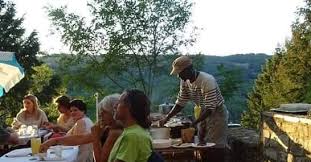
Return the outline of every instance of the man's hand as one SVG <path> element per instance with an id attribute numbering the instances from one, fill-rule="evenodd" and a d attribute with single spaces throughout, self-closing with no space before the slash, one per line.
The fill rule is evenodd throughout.
<path id="1" fill-rule="evenodd" d="M 11 144 L 18 144 L 19 143 L 18 136 L 16 133 L 10 133 L 10 137 L 8 139 L 8 143 Z"/>
<path id="2" fill-rule="evenodd" d="M 165 117 L 160 120 L 159 121 L 159 127 L 163 127 L 166 122 L 167 124 L 168 119 L 169 120 L 167 116 Z"/>
<path id="3" fill-rule="evenodd" d="M 196 127 L 198 123 L 196 119 L 195 121 L 191 123 L 190 127 L 196 128 Z"/>
<path id="4" fill-rule="evenodd" d="M 170 118 L 174 116 L 181 111 L 183 107 L 177 104 L 175 104 L 171 111 L 164 117 L 166 118 L 161 119 L 159 122 L 159 126 L 162 127 L 163 127 L 166 122 L 167 124 L 167 122 Z"/>

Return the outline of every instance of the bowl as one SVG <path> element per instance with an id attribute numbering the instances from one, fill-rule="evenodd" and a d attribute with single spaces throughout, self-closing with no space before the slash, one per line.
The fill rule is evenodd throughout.
<path id="1" fill-rule="evenodd" d="M 169 139 L 170 137 L 170 128 L 162 127 L 160 128 L 151 128 L 150 131 L 151 137 L 154 139 Z"/>

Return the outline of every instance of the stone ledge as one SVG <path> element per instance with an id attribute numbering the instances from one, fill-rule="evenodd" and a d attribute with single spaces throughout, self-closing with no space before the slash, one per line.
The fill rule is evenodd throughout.
<path id="1" fill-rule="evenodd" d="M 306 161 L 310 162 L 311 160 L 310 156 L 311 152 L 311 137 L 310 133 L 311 129 L 311 120 L 305 115 L 292 114 L 273 112 L 262 112 L 261 129 L 261 135 L 260 139 L 262 144 L 263 155 L 264 161 L 289 162 L 300 162 Z"/>
<path id="2" fill-rule="evenodd" d="M 276 118 L 282 119 L 288 122 L 295 123 L 300 122 L 306 124 L 311 124 L 311 119 L 308 118 L 308 116 L 304 115 L 291 114 L 287 113 L 282 113 L 267 111 L 269 112 L 263 112 L 263 115 L 266 116 Z"/>
<path id="3" fill-rule="evenodd" d="M 228 135 L 228 140 L 240 141 L 242 143 L 246 144 L 250 146 L 258 147 L 259 143 L 259 135 L 255 130 L 243 128 L 241 127 L 237 127 L 239 128 L 229 128 Z"/>
<path id="4" fill-rule="evenodd" d="M 261 161 L 262 157 L 260 150 L 260 145 L 259 136 L 257 132 L 255 130 L 239 127 L 237 128 L 229 128 L 228 135 L 228 144 L 230 148 L 229 161 L 232 162 L 254 162 Z"/>

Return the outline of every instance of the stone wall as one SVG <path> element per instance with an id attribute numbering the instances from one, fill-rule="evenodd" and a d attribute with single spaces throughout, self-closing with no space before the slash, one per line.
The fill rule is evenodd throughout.
<path id="1" fill-rule="evenodd" d="M 269 162 L 311 162 L 311 120 L 306 117 L 307 116 L 300 115 L 284 114 L 272 112 L 265 112 L 262 114 L 260 138 L 264 161 Z"/>
<path id="2" fill-rule="evenodd" d="M 228 135 L 228 142 L 229 148 L 227 154 L 226 161 L 229 162 L 257 162 L 261 161 L 262 157 L 261 155 L 259 141 L 259 137 L 258 133 L 254 130 L 253 130 L 240 127 L 236 128 L 229 128 Z"/>

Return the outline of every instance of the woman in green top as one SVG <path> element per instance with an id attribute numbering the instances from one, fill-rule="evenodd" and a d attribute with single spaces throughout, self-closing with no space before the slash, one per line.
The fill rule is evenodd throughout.
<path id="1" fill-rule="evenodd" d="M 151 145 L 151 138 L 147 130 L 150 127 L 151 123 L 149 119 L 150 109 L 150 102 L 148 98 L 142 91 L 133 89 L 135 90 L 128 90 L 124 91 L 120 98 L 118 105 L 116 106 L 114 115 L 115 119 L 121 121 L 124 127 L 124 130 L 115 143 L 110 153 L 108 162 L 146 162 L 151 154 L 152 150 Z"/>

